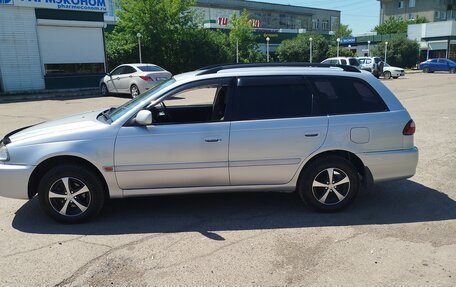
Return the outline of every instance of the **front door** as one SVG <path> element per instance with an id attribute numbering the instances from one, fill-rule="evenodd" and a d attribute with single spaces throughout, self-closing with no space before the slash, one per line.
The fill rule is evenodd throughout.
<path id="1" fill-rule="evenodd" d="M 118 88 L 119 84 L 120 76 L 124 68 L 124 66 L 122 66 L 117 68 L 110 73 L 108 77 L 109 77 L 106 83 L 106 84 L 108 88 L 109 92 L 114 93 L 120 93 L 119 89 Z"/>
<path id="2" fill-rule="evenodd" d="M 128 190 L 138 189 L 173 188 L 220 186 L 229 186 L 228 161 L 228 150 L 230 122 L 225 119 L 225 109 L 230 88 L 227 80 L 217 79 L 183 88 L 169 94 L 164 102 L 147 108 L 153 113 L 154 123 L 148 127 L 130 125 L 122 127 L 118 135 L 115 146 L 115 170 L 119 186 L 128 194 Z"/>

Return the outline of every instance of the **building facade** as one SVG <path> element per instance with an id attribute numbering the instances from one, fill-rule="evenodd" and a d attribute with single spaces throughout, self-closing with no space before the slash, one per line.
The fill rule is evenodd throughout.
<path id="1" fill-rule="evenodd" d="M 392 17 L 407 20 L 412 20 L 419 16 L 426 17 L 429 22 L 436 22 L 456 19 L 456 0 L 380 0 L 380 24 Z"/>
<path id="2" fill-rule="evenodd" d="M 6 92 L 66 88 L 97 87 L 100 79 L 106 71 L 106 59 L 104 33 L 115 25 L 117 20 L 115 14 L 116 8 L 114 0 L 0 0 L 0 92 Z M 197 0 L 195 10 L 202 15 L 202 26 L 212 29 L 228 29 L 231 14 L 240 14 L 245 8 L 249 13 L 255 33 L 261 35 L 261 49 L 266 50 L 266 37 L 270 38 L 270 49 L 272 53 L 282 40 L 294 37 L 299 33 L 312 32 L 330 34 L 337 29 L 340 21 L 340 11 L 240 0 Z"/>

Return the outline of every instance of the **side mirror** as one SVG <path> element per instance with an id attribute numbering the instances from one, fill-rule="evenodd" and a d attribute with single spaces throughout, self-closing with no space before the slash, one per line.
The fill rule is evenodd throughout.
<path id="1" fill-rule="evenodd" d="M 151 111 L 147 110 L 142 110 L 140 111 L 139 111 L 135 119 L 135 121 L 138 125 L 143 126 L 151 125 L 153 121 L 153 119 Z"/>

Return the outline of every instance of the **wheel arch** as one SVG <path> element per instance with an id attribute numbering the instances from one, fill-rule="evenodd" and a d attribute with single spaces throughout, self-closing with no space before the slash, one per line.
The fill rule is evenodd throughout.
<path id="1" fill-rule="evenodd" d="M 60 156 L 56 156 L 46 159 L 36 166 L 31 175 L 28 182 L 28 196 L 30 199 L 37 194 L 39 182 L 46 172 L 48 170 L 56 166 L 63 164 L 72 164 L 81 165 L 86 167 L 96 174 L 97 178 L 98 176 L 102 182 L 106 196 L 109 198 L 109 189 L 106 180 L 100 171 L 97 167 L 87 160 L 80 157 L 67 155 Z"/>
<path id="2" fill-rule="evenodd" d="M 373 178 L 371 173 L 368 167 L 364 165 L 363 161 L 354 153 L 346 150 L 327 150 L 320 153 L 313 155 L 303 166 L 300 171 L 297 183 L 298 185 L 300 179 L 307 167 L 315 161 L 323 157 L 328 156 L 337 156 L 345 159 L 352 163 L 355 167 L 361 177 L 361 181 L 364 186 L 370 186 L 373 182 Z"/>

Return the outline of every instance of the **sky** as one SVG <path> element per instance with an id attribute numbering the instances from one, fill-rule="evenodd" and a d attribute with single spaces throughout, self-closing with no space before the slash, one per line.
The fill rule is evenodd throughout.
<path id="1" fill-rule="evenodd" d="M 349 26 L 353 31 L 354 36 L 371 31 L 375 26 L 379 24 L 380 2 L 376 0 L 281 0 L 259 0 L 260 2 L 264 2 L 302 6 L 337 10 L 341 10 L 341 23 Z"/>

